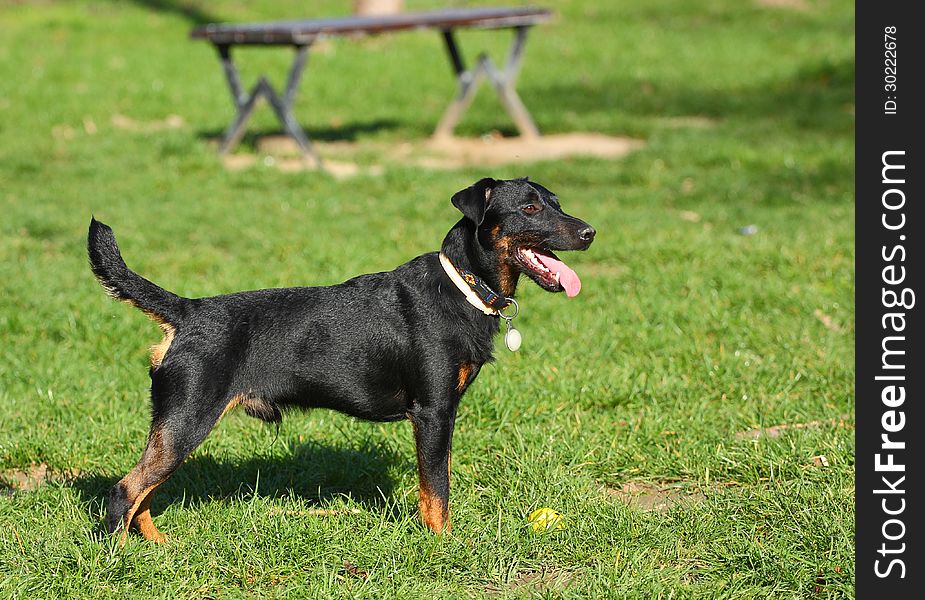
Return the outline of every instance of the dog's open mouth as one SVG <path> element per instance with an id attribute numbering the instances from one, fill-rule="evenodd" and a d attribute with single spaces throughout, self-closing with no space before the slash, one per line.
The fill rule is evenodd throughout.
<path id="1" fill-rule="evenodd" d="M 557 292 L 564 290 L 569 298 L 577 295 L 581 288 L 581 281 L 575 272 L 550 251 L 522 246 L 516 249 L 515 256 L 519 262 L 525 269 L 544 289 Z"/>

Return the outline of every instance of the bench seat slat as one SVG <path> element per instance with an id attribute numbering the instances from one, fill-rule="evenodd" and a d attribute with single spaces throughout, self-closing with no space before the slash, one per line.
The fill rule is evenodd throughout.
<path id="1" fill-rule="evenodd" d="M 210 24 L 197 27 L 190 34 L 193 39 L 204 39 L 216 44 L 259 44 L 274 45 L 307 43 L 318 38 L 353 34 L 370 35 L 410 29 L 451 29 L 459 27 L 478 28 L 503 28 L 533 25 L 551 19 L 551 12 L 545 9 L 525 7 L 521 8 L 496 8 L 448 9 L 381 16 L 358 16 L 318 19 L 236 24 L 232 23 Z"/>

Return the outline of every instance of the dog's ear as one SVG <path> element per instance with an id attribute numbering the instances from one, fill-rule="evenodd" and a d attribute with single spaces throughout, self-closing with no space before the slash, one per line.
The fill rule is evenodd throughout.
<path id="1" fill-rule="evenodd" d="M 482 223 L 487 205 L 492 189 L 498 182 L 491 178 L 483 178 L 471 186 L 454 194 L 451 200 L 453 205 L 478 226 Z"/>

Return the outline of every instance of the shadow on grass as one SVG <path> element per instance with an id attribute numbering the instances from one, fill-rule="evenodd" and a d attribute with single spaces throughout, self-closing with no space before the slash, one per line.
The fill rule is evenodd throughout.
<path id="1" fill-rule="evenodd" d="M 191 23 L 197 25 L 220 22 L 225 21 L 221 17 L 202 9 L 197 3 L 188 1 L 170 0 L 133 0 L 133 2 L 144 8 L 157 12 L 172 13 L 185 18 Z"/>
<path id="2" fill-rule="evenodd" d="M 395 130 L 403 125 L 398 121 L 391 119 L 378 119 L 367 122 L 353 122 L 340 127 L 307 127 L 302 123 L 303 130 L 312 142 L 319 142 L 356 141 L 359 136 L 389 130 Z M 237 146 L 252 151 L 256 151 L 258 142 L 262 138 L 288 135 L 281 129 L 248 129 Z M 201 140 L 219 144 L 225 135 L 225 129 L 219 130 L 198 130 L 196 136 Z M 229 122 L 234 116 L 229 112 Z"/>
<path id="3" fill-rule="evenodd" d="M 684 86 L 661 85 L 639 79 L 604 79 L 587 82 L 569 81 L 525 86 L 525 95 L 545 99 L 538 111 L 545 106 L 558 111 L 571 111 L 579 114 L 598 113 L 611 114 L 615 110 L 631 116 L 646 117 L 665 117 L 699 115 L 720 119 L 731 117 L 758 120 L 773 119 L 788 127 L 818 131 L 853 127 L 853 116 L 846 108 L 854 103 L 854 62 L 825 60 L 806 66 L 791 77 L 758 86 L 735 89 L 701 87 L 695 80 Z"/>
<path id="4" fill-rule="evenodd" d="M 290 455 L 279 457 L 256 457 L 248 459 L 223 461 L 207 454 L 195 455 L 183 464 L 170 479 L 156 490 L 152 503 L 152 513 L 155 517 L 172 504 L 181 503 L 183 507 L 190 507 L 205 501 L 238 502 L 254 496 L 273 498 L 299 497 L 314 506 L 323 506 L 337 497 L 345 496 L 372 512 L 386 512 L 389 519 L 398 520 L 397 508 L 390 500 L 395 484 L 388 474 L 391 469 L 405 467 L 406 460 L 391 448 L 367 444 L 357 447 L 341 448 L 310 444 L 298 446 Z M 88 506 L 92 515 L 105 511 L 109 490 L 125 473 L 91 473 L 78 476 L 69 482 Z M 102 534 L 106 526 L 101 522 L 97 530 Z"/>

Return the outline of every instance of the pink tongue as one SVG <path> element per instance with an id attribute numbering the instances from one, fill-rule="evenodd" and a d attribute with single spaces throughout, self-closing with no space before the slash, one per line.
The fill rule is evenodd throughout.
<path id="1" fill-rule="evenodd" d="M 553 273 L 559 273 L 559 282 L 564 289 L 568 297 L 573 297 L 577 295 L 581 288 L 581 282 L 576 273 L 563 262 L 547 255 L 534 251 L 535 255 L 541 263 Z"/>

